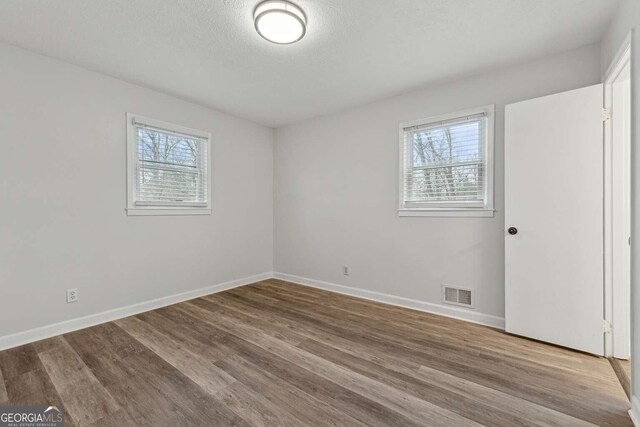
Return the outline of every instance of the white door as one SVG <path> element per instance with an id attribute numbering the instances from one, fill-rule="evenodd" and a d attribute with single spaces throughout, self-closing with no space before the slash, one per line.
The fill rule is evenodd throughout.
<path id="1" fill-rule="evenodd" d="M 603 120 L 602 115 L 603 85 L 597 85 L 508 105 L 505 114 L 505 279 L 506 328 L 508 332 L 600 355 L 604 351 L 603 292 Z"/>

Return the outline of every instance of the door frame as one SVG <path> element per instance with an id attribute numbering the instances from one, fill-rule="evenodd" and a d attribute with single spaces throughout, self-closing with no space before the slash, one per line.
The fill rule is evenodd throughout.
<path id="1" fill-rule="evenodd" d="M 611 63 L 604 76 L 603 83 L 604 87 L 603 104 L 605 117 L 604 128 L 604 242 L 604 308 L 605 332 L 604 336 L 605 346 L 605 356 L 626 358 L 630 353 L 631 322 L 614 322 L 614 313 L 624 313 L 621 317 L 630 319 L 631 309 L 628 289 L 625 290 L 625 283 L 621 280 L 614 280 L 614 273 L 613 269 L 614 261 L 614 245 L 621 246 L 619 242 L 614 242 L 613 227 L 613 194 L 614 190 L 613 159 L 613 143 L 614 127 L 612 121 L 605 116 L 613 112 L 613 85 L 620 74 L 626 66 L 631 66 L 632 31 L 630 32 Z M 630 147 L 623 151 L 623 162 L 630 165 Z M 630 168 L 627 168 L 622 178 L 624 182 L 631 183 Z M 629 216 L 625 221 L 631 221 Z"/>

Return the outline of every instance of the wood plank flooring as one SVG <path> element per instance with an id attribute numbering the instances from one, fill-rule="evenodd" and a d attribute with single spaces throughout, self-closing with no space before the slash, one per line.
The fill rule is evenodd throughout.
<path id="1" fill-rule="evenodd" d="M 617 376 L 620 382 L 622 387 L 626 394 L 628 398 L 630 398 L 631 386 L 631 365 L 630 360 L 626 360 L 611 358 L 609 360 L 613 369 Z"/>
<path id="2" fill-rule="evenodd" d="M 631 426 L 628 401 L 608 360 L 513 336 L 483 326 L 274 280 L 269 280 L 182 303 L 28 345 L 0 352 L 0 404 L 64 404 L 68 426 L 136 426 L 140 425 L 203 426 L 352 426 L 375 425 L 402 426 L 506 426 L 529 425 L 562 426 Z"/>

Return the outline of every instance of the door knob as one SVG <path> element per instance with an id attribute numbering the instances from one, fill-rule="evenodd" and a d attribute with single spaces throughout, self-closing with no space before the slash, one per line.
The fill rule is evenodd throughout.
<path id="1" fill-rule="evenodd" d="M 509 227 L 508 229 L 508 233 L 511 235 L 516 235 L 518 233 L 518 229 L 515 227 Z"/>

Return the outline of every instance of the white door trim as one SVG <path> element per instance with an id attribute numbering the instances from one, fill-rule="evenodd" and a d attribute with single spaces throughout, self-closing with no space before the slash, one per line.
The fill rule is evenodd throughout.
<path id="1" fill-rule="evenodd" d="M 614 178 L 614 151 L 613 142 L 614 128 L 611 120 L 606 120 L 604 128 L 604 265 L 604 318 L 611 326 L 611 333 L 605 333 L 605 356 L 626 358 L 631 351 L 628 344 L 630 335 L 630 322 L 614 322 L 614 313 L 625 313 L 624 317 L 629 318 L 630 304 L 629 299 L 623 296 L 629 294 L 624 288 L 627 284 L 620 280 L 614 280 L 614 256 L 618 251 L 614 251 L 615 244 L 619 246 L 621 242 L 614 242 L 613 210 Z M 617 114 L 613 109 L 613 85 L 620 74 L 631 62 L 631 47 L 632 33 L 629 33 L 606 72 L 603 80 L 604 88 L 603 106 L 608 113 Z M 623 181 L 630 183 L 630 170 L 626 169 Z M 630 162 L 630 151 L 626 150 L 623 162 Z"/>

